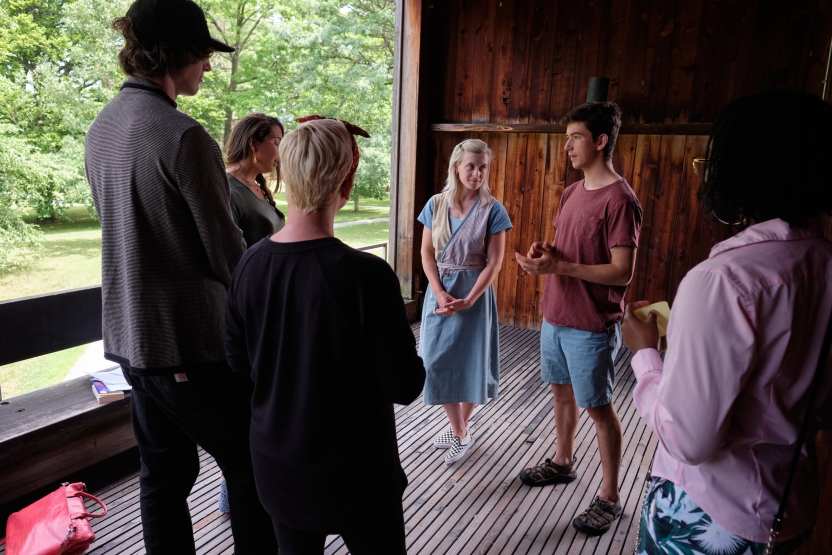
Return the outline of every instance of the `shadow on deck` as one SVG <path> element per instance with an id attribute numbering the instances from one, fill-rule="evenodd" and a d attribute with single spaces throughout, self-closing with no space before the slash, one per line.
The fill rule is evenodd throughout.
<path id="1" fill-rule="evenodd" d="M 410 406 L 395 408 L 401 458 L 410 482 L 403 501 L 409 554 L 603 554 L 618 555 L 634 552 L 637 516 L 643 481 L 656 447 L 656 439 L 637 416 L 631 395 L 635 382 L 630 366 L 630 353 L 623 348 L 616 363 L 615 403 L 624 429 L 623 456 L 620 489 L 624 515 L 606 535 L 593 539 L 572 529 L 571 520 L 591 502 L 601 482 L 600 460 L 593 426 L 585 412 L 581 413 L 576 442 L 579 478 L 571 484 L 540 488 L 525 487 L 516 476 L 521 469 L 553 454 L 556 435 L 553 422 L 551 393 L 539 377 L 539 332 L 515 328 L 501 327 L 501 389 L 499 399 L 477 409 L 471 420 L 477 443 L 472 452 L 456 464 L 444 465 L 444 452 L 433 449 L 432 440 L 447 425 L 441 408 L 424 406 L 419 399 Z M 138 476 L 134 475 L 93 493 L 107 502 L 110 514 L 92 525 L 97 537 L 88 554 L 144 554 L 138 500 Z M 189 499 L 198 554 L 233 554 L 233 544 L 228 517 L 219 513 L 216 505 L 220 474 L 212 458 L 201 451 L 201 472 Z M 326 554 L 348 554 L 340 538 L 334 535 L 327 540 Z M 412 327 L 418 340 L 419 324 Z"/>

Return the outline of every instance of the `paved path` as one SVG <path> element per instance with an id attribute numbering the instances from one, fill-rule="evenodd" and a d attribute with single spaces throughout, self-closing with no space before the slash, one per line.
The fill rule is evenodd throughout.
<path id="1" fill-rule="evenodd" d="M 365 220 L 361 220 L 346 222 L 338 223 L 334 224 L 334 228 L 339 228 L 360 225 L 376 223 L 385 222 L 389 222 L 389 217 L 381 218 Z"/>

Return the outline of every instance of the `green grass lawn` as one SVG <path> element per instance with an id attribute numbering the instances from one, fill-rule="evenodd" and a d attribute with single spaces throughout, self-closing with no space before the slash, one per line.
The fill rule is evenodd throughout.
<path id="1" fill-rule="evenodd" d="M 101 230 L 99 222 L 91 217 L 85 207 L 70 207 L 67 212 L 72 221 L 64 221 L 53 223 L 36 223 L 32 214 L 24 214 L 24 219 L 33 225 L 38 225 L 43 232 L 41 257 L 35 259 L 19 258 L 23 265 L 19 270 L 0 274 L 0 301 L 101 284 Z M 4 399 L 60 382 L 82 354 L 86 346 L 80 346 L 71 349 L 0 367 L 0 385 Z M 335 236 L 350 246 L 357 247 L 388 242 L 389 222 L 380 222 L 335 229 Z M 351 202 L 336 215 L 336 223 L 389 217 L 389 200 L 360 199 L 360 212 L 354 212 Z M 287 208 L 284 193 L 276 195 L 277 206 L 285 212 Z M 375 249 L 372 253 L 382 256 L 382 249 Z"/>

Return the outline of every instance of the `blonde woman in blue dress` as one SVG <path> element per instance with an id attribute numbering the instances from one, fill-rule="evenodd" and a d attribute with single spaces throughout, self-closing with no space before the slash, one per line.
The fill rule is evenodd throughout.
<path id="1" fill-rule="evenodd" d="M 423 401 L 429 405 L 442 405 L 451 425 L 434 440 L 435 448 L 450 449 L 444 461 L 449 464 L 461 458 L 475 443 L 468 424 L 475 407 L 497 397 L 499 384 L 499 336 L 497 308 L 493 285 L 503 262 L 506 232 L 512 225 L 504 206 L 493 197 L 488 186 L 489 169 L 494 155 L 482 140 L 470 139 L 456 145 L 451 156 L 446 184 L 443 191 L 430 199 L 418 219 L 424 226 L 421 253 L 423 268 L 430 283 L 423 308 L 419 354 L 423 357 L 427 374 Z"/>

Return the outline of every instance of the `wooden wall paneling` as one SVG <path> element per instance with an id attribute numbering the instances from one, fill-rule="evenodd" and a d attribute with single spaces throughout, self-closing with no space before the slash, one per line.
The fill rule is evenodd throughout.
<path id="1" fill-rule="evenodd" d="M 655 302 L 668 299 L 668 295 L 673 253 L 672 248 L 677 219 L 675 212 L 677 201 L 683 181 L 685 146 L 685 136 L 663 136 L 661 143 L 658 174 L 653 191 L 653 202 L 650 232 L 650 239 L 646 251 L 641 254 L 646 255 L 647 273 L 641 278 L 644 286 L 643 298 Z"/>
<path id="2" fill-rule="evenodd" d="M 651 1 L 647 0 L 627 0 L 627 10 L 625 18 L 625 34 L 622 59 L 622 64 L 626 64 L 621 71 L 618 90 L 615 100 L 623 110 L 623 121 L 629 123 L 639 122 L 642 91 L 644 87 L 644 74 Z"/>
<path id="3" fill-rule="evenodd" d="M 777 89 L 803 90 L 805 85 L 809 62 L 809 55 L 816 26 L 816 19 L 818 4 L 818 0 L 794 0 L 790 4 L 789 16 L 786 23 L 785 38 L 781 50 L 777 68 L 776 85 Z"/>
<path id="4" fill-rule="evenodd" d="M 698 197 L 702 184 L 702 179 L 693 170 L 691 163 L 692 158 L 703 155 L 707 145 L 707 137 L 693 136 L 687 136 L 685 143 L 685 148 L 682 164 L 683 174 L 672 218 L 676 221 L 670 252 L 671 252 L 669 283 L 666 300 L 672 304 L 674 298 L 680 282 L 691 268 L 703 260 L 698 259 L 698 244 L 702 226 L 705 222 L 704 208 Z"/>
<path id="5" fill-rule="evenodd" d="M 651 9 L 644 69 L 644 86 L 640 103 L 640 111 L 639 122 L 644 123 L 658 123 L 664 121 L 674 33 L 675 15 L 677 1 L 682 4 L 685 0 L 671 1 L 652 3 Z"/>
<path id="6" fill-rule="evenodd" d="M 529 108 L 531 88 L 531 79 L 532 63 L 530 55 L 533 47 L 533 25 L 535 13 L 536 2 L 518 2 L 515 6 L 515 19 L 513 43 L 512 76 L 512 92 L 509 105 L 509 121 L 516 123 L 527 123 L 529 119 Z"/>
<path id="7" fill-rule="evenodd" d="M 573 88 L 572 106 L 578 106 L 586 102 L 589 78 L 598 75 L 599 44 L 602 21 L 602 9 L 601 0 L 587 0 L 581 3 L 580 24 L 578 35 L 576 58 L 575 81 Z"/>
<path id="8" fill-rule="evenodd" d="M 758 0 L 738 0 L 727 4 L 724 29 L 724 46 L 719 56 L 721 61 L 719 85 L 719 98 L 712 114 L 712 122 L 724 106 L 732 100 L 743 96 L 749 74 L 749 68 L 752 56 L 756 56 L 757 52 L 753 50 L 752 41 L 754 37 L 757 14 Z"/>
<path id="9" fill-rule="evenodd" d="M 643 212 L 643 218 L 636 261 L 634 276 L 628 292 L 628 301 L 644 300 L 648 270 L 648 252 L 651 247 L 651 240 L 652 218 L 655 210 L 654 191 L 657 182 L 661 140 L 662 136 L 648 135 L 639 135 L 637 140 L 633 179 L 631 184 L 640 202 Z"/>
<path id="10" fill-rule="evenodd" d="M 748 76 L 744 91 L 736 97 L 749 95 L 767 89 L 777 87 L 777 70 L 781 50 L 783 46 L 787 19 L 784 13 L 784 3 L 777 0 L 759 0 L 753 40 L 751 41 L 752 55 L 750 61 Z"/>
<path id="11" fill-rule="evenodd" d="M 483 19 L 478 18 L 474 43 L 473 70 L 474 72 L 471 122 L 487 122 L 491 121 L 490 107 L 491 103 L 491 98 L 494 92 L 491 86 L 493 80 L 492 75 L 494 68 L 494 42 L 496 11 L 495 2 L 489 2 L 487 8 L 481 8 L 477 11 L 482 13 Z"/>
<path id="12" fill-rule="evenodd" d="M 543 200 L 540 213 L 540 235 L 535 241 L 548 241 L 551 245 L 554 241 L 555 232 L 553 224 L 564 188 L 563 167 L 566 160 L 564 149 L 566 138 L 564 134 L 549 134 L 548 141 L 544 179 Z M 539 306 L 544 294 L 545 276 L 538 276 L 536 280 L 537 298 L 535 309 L 535 321 L 539 330 L 542 325 L 543 319 L 542 311 Z M 530 245 L 526 245 L 526 253 L 521 248 L 521 253 L 526 254 Z"/>
<path id="13" fill-rule="evenodd" d="M 702 261 L 707 259 L 713 246 L 722 241 L 728 238 L 732 235 L 732 229 L 728 226 L 712 219 L 705 213 L 703 208 L 703 217 L 698 244 L 698 251 L 696 254 L 697 260 Z"/>
<path id="14" fill-rule="evenodd" d="M 458 4 L 458 25 L 456 35 L 456 67 L 454 75 L 455 79 L 453 83 L 454 91 L 453 117 L 452 121 L 467 122 L 472 121 L 473 88 L 474 77 L 478 69 L 475 61 L 476 39 L 477 30 L 484 16 L 482 7 L 471 0 L 460 0 Z"/>
<path id="15" fill-rule="evenodd" d="M 514 0 L 491 0 L 491 4 L 496 4 L 495 11 L 495 19 L 500 23 L 495 27 L 494 48 L 490 108 L 490 114 L 491 122 L 509 122 L 509 108 L 512 92 L 512 75 L 514 24 L 514 17 L 515 9 Z"/>
<path id="16" fill-rule="evenodd" d="M 690 123 L 696 123 L 704 121 L 713 121 L 718 108 L 719 88 L 719 61 L 724 56 L 725 40 L 724 26 L 727 20 L 726 14 L 729 4 L 720 0 L 705 0 L 702 7 L 692 85 L 692 91 L 689 116 Z"/>
<path id="17" fill-rule="evenodd" d="M 616 142 L 613 158 L 613 166 L 616 172 L 627 180 L 632 186 L 635 167 L 635 155 L 638 137 L 635 135 L 619 135 Z"/>
<path id="18" fill-rule="evenodd" d="M 693 80 L 703 7 L 702 0 L 685 0 L 679 2 L 676 10 L 672 43 L 672 54 L 664 117 L 665 123 L 688 123 L 690 119 L 690 106 L 693 93 Z"/>
<path id="19" fill-rule="evenodd" d="M 531 61 L 533 65 L 531 75 L 529 111 L 529 121 L 547 123 L 558 120 L 559 116 L 550 112 L 551 106 L 552 83 L 555 52 L 555 33 L 551 30 L 556 29 L 558 2 L 538 2 L 532 29 L 532 38 Z"/>
<path id="20" fill-rule="evenodd" d="M 577 39 L 580 20 L 580 7 L 579 2 L 557 2 L 558 9 L 555 32 L 554 58 L 553 63 L 551 97 L 549 112 L 554 121 L 558 120 L 571 110 L 575 78 L 575 68 L 577 52 Z"/>
<path id="21" fill-rule="evenodd" d="M 608 100 L 616 101 L 618 97 L 621 74 L 622 56 L 625 46 L 624 42 L 626 31 L 627 2 L 623 0 L 602 0 L 601 27 L 599 37 L 599 48 L 597 68 L 597 76 L 609 78 Z"/>
<path id="22" fill-rule="evenodd" d="M 526 170 L 523 182 L 518 185 L 522 192 L 522 218 L 516 225 L 519 237 L 518 251 L 525 254 L 532 243 L 537 240 L 543 230 L 543 223 L 541 219 L 541 206 L 543 202 L 548 140 L 548 135 L 542 134 L 528 135 L 526 158 Z M 516 286 L 515 325 L 522 328 L 539 329 L 539 324 L 535 318 L 537 311 L 537 277 L 528 276 L 519 270 Z"/>
<path id="23" fill-rule="evenodd" d="M 503 203 L 514 226 L 513 230 L 507 234 L 506 253 L 512 253 L 521 249 L 520 234 L 516 230 L 520 228 L 523 208 L 522 188 L 520 187 L 525 177 L 526 156 L 528 135 L 524 134 L 509 134 L 507 140 L 505 161 L 504 192 Z M 499 319 L 501 324 L 515 326 L 516 283 L 522 271 L 517 263 L 504 264 L 503 274 L 498 284 L 497 299 Z"/>
<path id="24" fill-rule="evenodd" d="M 807 77 L 802 89 L 806 92 L 821 96 L 823 89 L 823 81 L 825 77 L 826 65 L 828 59 L 832 32 L 832 1 L 828 0 L 820 0 L 815 17 L 815 29 L 813 34 L 807 70 Z M 829 91 L 827 91 L 827 100 L 829 97 Z"/>
<path id="25" fill-rule="evenodd" d="M 494 157 L 490 168 L 489 185 L 495 198 L 506 206 L 506 165 L 508 135 L 499 133 L 485 135 L 488 137 L 487 142 L 493 153 Z M 500 278 L 511 280 L 516 272 L 512 249 L 510 247 L 510 242 L 515 229 L 507 231 L 505 250 L 501 269 L 493 285 L 496 296 L 500 290 Z M 498 318 L 500 308 L 498 297 Z"/>
<path id="26" fill-rule="evenodd" d="M 455 106 L 458 34 L 459 6 L 457 2 L 434 2 L 431 9 L 432 41 L 438 46 L 435 50 L 435 57 L 430 58 L 432 64 L 441 64 L 443 79 L 436 80 L 439 85 L 434 90 L 433 98 L 442 100 L 437 103 L 436 110 L 431 110 L 432 116 L 438 112 L 441 121 L 456 121 L 454 112 Z"/>

